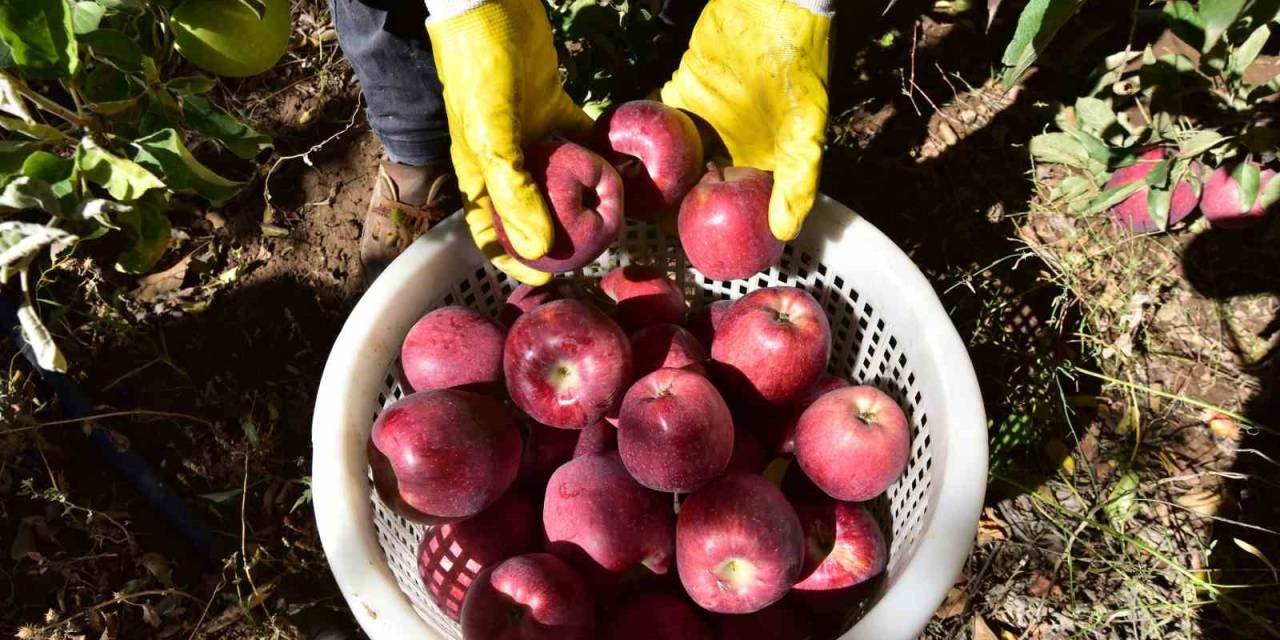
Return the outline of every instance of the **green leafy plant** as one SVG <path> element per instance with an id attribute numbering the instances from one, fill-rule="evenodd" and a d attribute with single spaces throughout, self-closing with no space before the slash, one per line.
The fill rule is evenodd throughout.
<path id="1" fill-rule="evenodd" d="M 657 15 L 663 6 L 661 0 L 549 0 L 548 10 L 569 95 L 593 117 L 616 102 L 634 98 L 637 87 L 646 83 L 638 81 L 638 76 L 658 62 L 663 55 L 679 48 L 664 45 L 662 24 Z"/>
<path id="2" fill-rule="evenodd" d="M 33 345 L 43 366 L 64 370 L 66 364 L 33 307 L 28 267 L 45 250 L 55 259 L 72 251 L 81 242 L 113 234 L 125 237 L 125 249 L 115 257 L 116 270 L 137 275 L 150 270 L 167 250 L 171 227 L 167 214 L 175 195 L 184 194 L 219 204 L 236 195 L 245 183 L 218 174 L 193 156 L 189 143 L 210 139 L 242 159 L 251 159 L 273 142 L 215 105 L 206 95 L 217 85 L 215 79 L 197 75 L 175 76 L 165 72 L 178 67 L 166 21 L 177 0 L 5 0 L 0 5 L 0 286 L 18 276 L 22 294 L 20 317 L 26 339 Z M 241 0 L 254 7 L 257 0 Z"/>

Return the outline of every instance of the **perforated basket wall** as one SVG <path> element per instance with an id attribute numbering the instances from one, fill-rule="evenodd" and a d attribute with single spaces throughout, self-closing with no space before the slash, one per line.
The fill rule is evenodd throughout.
<path id="1" fill-rule="evenodd" d="M 665 266 L 685 291 L 692 307 L 700 306 L 719 299 L 735 299 L 754 289 L 772 286 L 794 286 L 810 292 L 828 312 L 832 331 L 832 355 L 828 371 L 857 383 L 873 384 L 897 397 L 909 416 L 912 432 L 911 456 L 905 473 L 874 506 L 889 543 L 889 564 L 878 591 L 890 588 L 916 545 L 928 506 L 926 498 L 932 481 L 932 455 L 929 417 L 923 412 L 922 401 L 927 390 L 921 389 L 892 326 L 887 325 L 877 308 L 892 301 L 870 299 L 858 290 L 858 274 L 834 272 L 802 249 L 789 244 L 779 265 L 746 281 L 711 281 L 687 265 L 677 243 L 652 225 L 629 224 L 617 246 L 581 272 L 580 277 L 599 277 L 614 267 L 635 263 Z M 427 591 L 445 591 L 447 606 L 460 606 L 458 589 L 474 571 L 462 566 L 448 568 L 457 551 L 437 537 L 429 544 L 447 572 L 427 586 L 418 573 L 418 546 L 431 528 L 404 520 L 384 505 L 370 486 L 369 497 L 374 503 L 378 540 L 402 591 L 408 595 L 419 615 L 446 637 L 461 638 L 459 627 L 435 606 Z M 450 293 L 423 310 L 460 303 L 495 317 L 516 283 L 487 264 L 452 284 Z M 403 395 L 398 360 L 387 370 L 377 406 L 385 406 Z M 859 613 L 855 611 L 847 622 L 851 625 Z M 874 605 L 874 595 L 863 607 Z"/>

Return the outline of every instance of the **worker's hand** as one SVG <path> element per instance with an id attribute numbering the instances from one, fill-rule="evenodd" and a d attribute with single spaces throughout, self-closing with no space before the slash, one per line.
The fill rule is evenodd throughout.
<path id="1" fill-rule="evenodd" d="M 774 185 L 769 210 L 769 224 L 774 235 L 785 242 L 795 238 L 816 197 L 828 109 L 828 41 L 831 19 L 820 0 L 710 0 L 695 26 L 688 49 L 672 79 L 660 90 L 661 101 L 701 117 L 720 136 L 734 164 L 774 171 Z"/>
<path id="2" fill-rule="evenodd" d="M 552 275 L 532 269 L 503 252 L 493 222 L 494 211 L 500 216 L 513 250 L 525 259 L 539 259 L 549 250 L 554 237 L 549 208 L 529 174 L 524 171 L 522 146 L 557 132 L 573 134 L 590 128 L 591 120 L 567 96 L 561 87 L 551 28 L 540 0 L 490 0 L 460 14 L 427 22 L 452 138 L 451 156 L 464 202 L 466 220 L 477 246 L 497 267 L 523 283 L 538 285 L 547 282 Z"/>

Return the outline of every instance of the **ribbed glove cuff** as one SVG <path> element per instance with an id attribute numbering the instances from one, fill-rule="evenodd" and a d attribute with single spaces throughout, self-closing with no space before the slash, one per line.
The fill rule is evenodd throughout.
<path id="1" fill-rule="evenodd" d="M 425 0 L 429 15 L 428 22 L 446 19 L 466 12 L 479 6 L 491 0 Z M 817 15 L 830 18 L 834 15 L 836 0 L 787 0 L 788 2 L 805 9 Z"/>

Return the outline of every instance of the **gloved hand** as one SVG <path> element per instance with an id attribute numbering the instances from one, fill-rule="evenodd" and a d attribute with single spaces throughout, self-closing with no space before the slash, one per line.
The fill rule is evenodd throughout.
<path id="1" fill-rule="evenodd" d="M 721 137 L 734 164 L 774 171 L 774 185 L 769 210 L 769 225 L 775 237 L 786 242 L 795 238 L 816 197 L 828 110 L 828 42 L 831 24 L 830 3 L 819 0 L 710 0 L 700 16 L 678 70 L 660 92 L 662 102 L 688 111 L 704 119 Z"/>
<path id="2" fill-rule="evenodd" d="M 553 232 L 550 210 L 530 176 L 523 169 L 523 145 L 557 132 L 572 134 L 590 129 L 591 119 L 574 104 L 561 87 L 551 28 L 540 0 L 492 0 L 446 18 L 428 20 L 427 25 L 443 95 L 452 141 L 451 155 L 464 203 L 466 220 L 476 244 L 494 265 L 525 284 L 538 285 L 547 282 L 552 276 L 524 265 L 502 251 L 493 222 L 493 211 L 499 214 L 513 249 L 525 259 L 540 259 L 552 246 Z"/>

